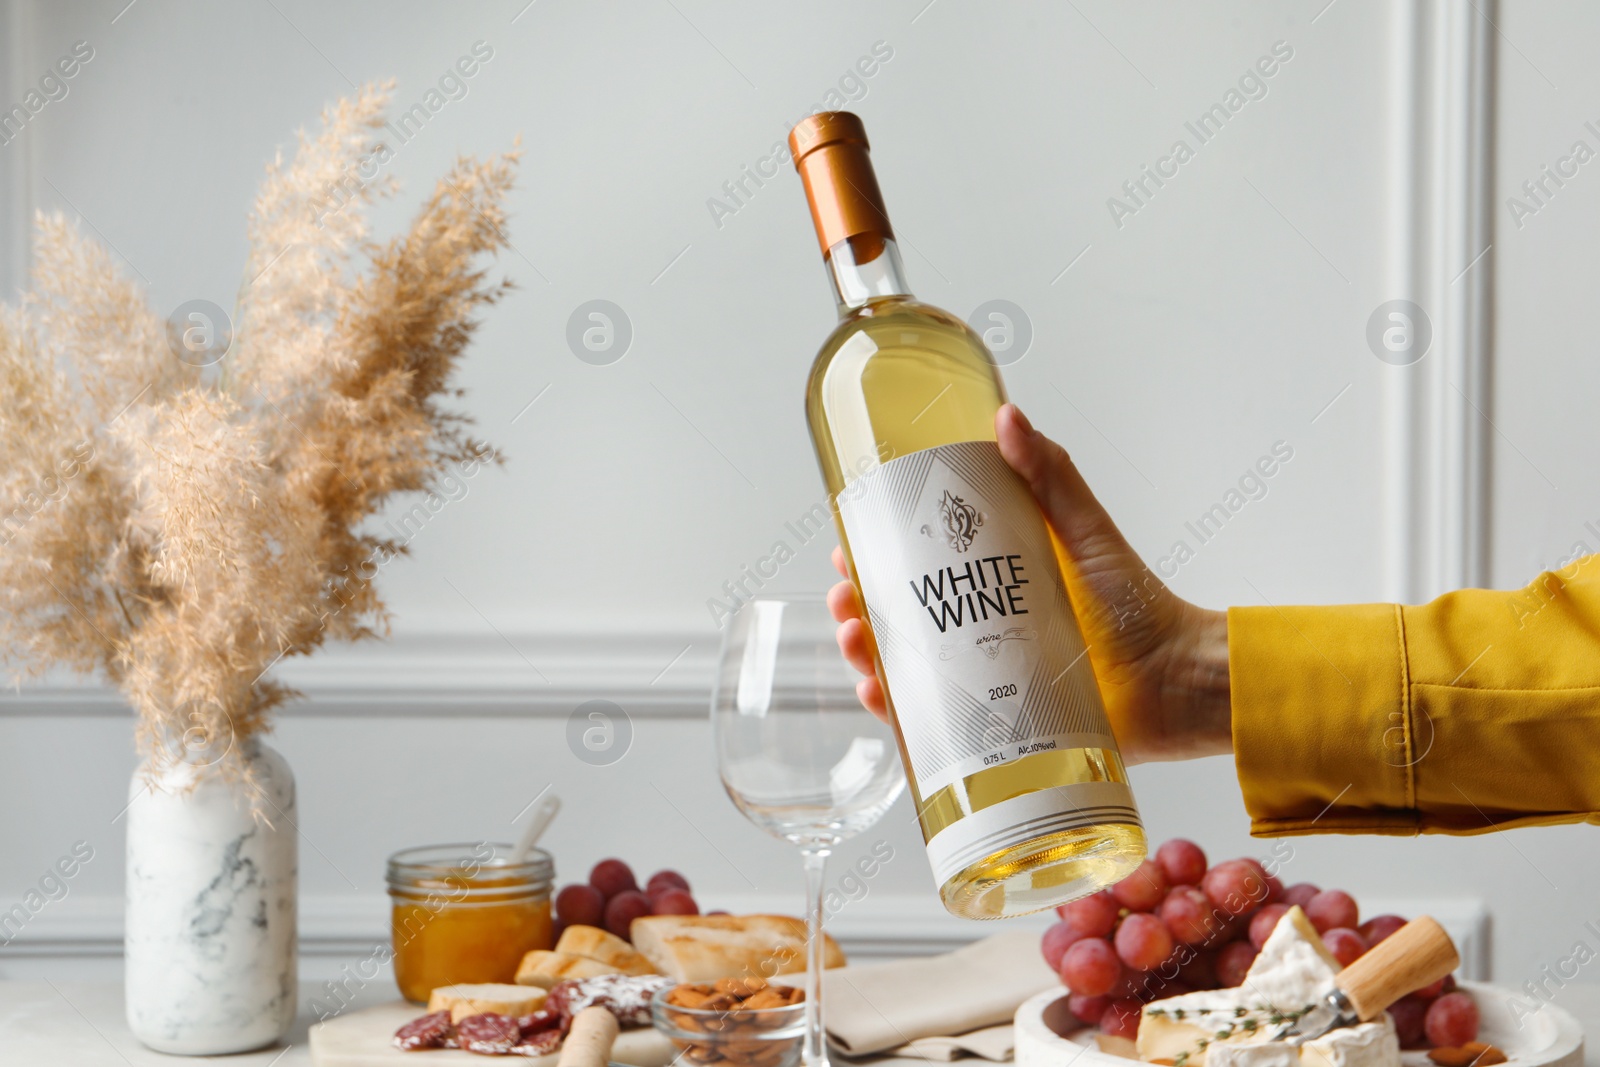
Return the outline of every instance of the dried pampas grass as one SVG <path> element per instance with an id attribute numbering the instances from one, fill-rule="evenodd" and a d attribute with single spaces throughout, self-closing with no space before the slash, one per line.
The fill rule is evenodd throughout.
<path id="1" fill-rule="evenodd" d="M 365 208 L 394 185 L 378 175 L 390 152 L 380 139 L 389 86 L 369 86 L 325 111 L 317 135 L 301 133 L 293 159 L 271 164 L 249 217 L 250 256 L 235 312 L 234 344 L 216 371 L 179 359 L 165 324 L 101 246 L 58 217 L 39 217 L 32 288 L 17 307 L 0 310 L 0 581 L 0 644 L 18 682 L 57 666 L 101 674 L 121 689 L 137 713 L 139 746 L 156 774 L 185 758 L 220 763 L 225 774 L 249 776 L 239 743 L 267 728 L 269 711 L 294 694 L 267 676 L 281 658 L 308 653 L 329 638 L 357 639 L 386 630 L 388 617 L 371 579 L 404 544 L 362 531 L 362 524 L 396 493 L 429 491 L 445 472 L 499 459 L 445 403 L 482 308 L 495 302 L 509 284 L 489 281 L 480 261 L 503 246 L 504 205 L 519 153 L 459 162 L 438 184 L 407 232 L 383 245 L 370 244 Z"/>

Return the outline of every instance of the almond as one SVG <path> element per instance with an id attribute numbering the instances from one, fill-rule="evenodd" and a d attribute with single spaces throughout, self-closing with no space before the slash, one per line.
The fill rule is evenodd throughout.
<path id="1" fill-rule="evenodd" d="M 1474 1041 L 1461 1046 L 1450 1046 L 1434 1048 L 1428 1052 L 1429 1059 L 1440 1067 L 1489 1067 L 1507 1062 L 1505 1053 L 1494 1046 Z"/>

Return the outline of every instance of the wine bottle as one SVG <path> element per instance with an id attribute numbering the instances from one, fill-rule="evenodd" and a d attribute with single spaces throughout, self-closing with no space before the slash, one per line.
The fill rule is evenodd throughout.
<path id="1" fill-rule="evenodd" d="M 788 144 L 805 188 L 841 320 L 816 357 L 807 385 L 807 418 L 849 568 L 877 645 L 876 672 L 885 692 L 941 900 L 958 917 L 997 918 L 1037 911 L 1094 892 L 1134 871 L 1146 854 L 1142 825 L 1061 575 L 1066 560 L 1025 483 L 1006 465 L 996 444 L 995 413 L 1007 399 L 993 357 L 962 319 L 912 298 L 871 163 L 863 124 L 853 113 L 816 113 L 792 129 Z"/>

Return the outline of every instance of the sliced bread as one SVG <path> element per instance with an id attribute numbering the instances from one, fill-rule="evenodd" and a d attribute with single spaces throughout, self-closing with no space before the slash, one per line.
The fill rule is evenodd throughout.
<path id="1" fill-rule="evenodd" d="M 758 977 L 767 978 L 805 970 L 806 925 L 800 918 L 772 915 L 724 916 L 669 916 L 646 916 L 635 920 L 630 931 L 634 946 L 659 972 L 682 982 L 711 982 L 724 978 Z M 846 958 L 835 942 L 825 934 L 824 967 L 844 966 Z"/>

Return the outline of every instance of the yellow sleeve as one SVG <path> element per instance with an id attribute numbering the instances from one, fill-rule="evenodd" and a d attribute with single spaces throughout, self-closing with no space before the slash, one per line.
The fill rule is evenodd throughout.
<path id="1" fill-rule="evenodd" d="M 1228 616 L 1233 743 L 1239 779 L 1254 834 L 1268 836 L 1330 832 L 1471 834 L 1517 826 L 1600 821 L 1600 554 L 1540 577 L 1521 591 L 1463 590 L 1414 608 L 1388 604 L 1317 607 L 1233 607 Z"/>

